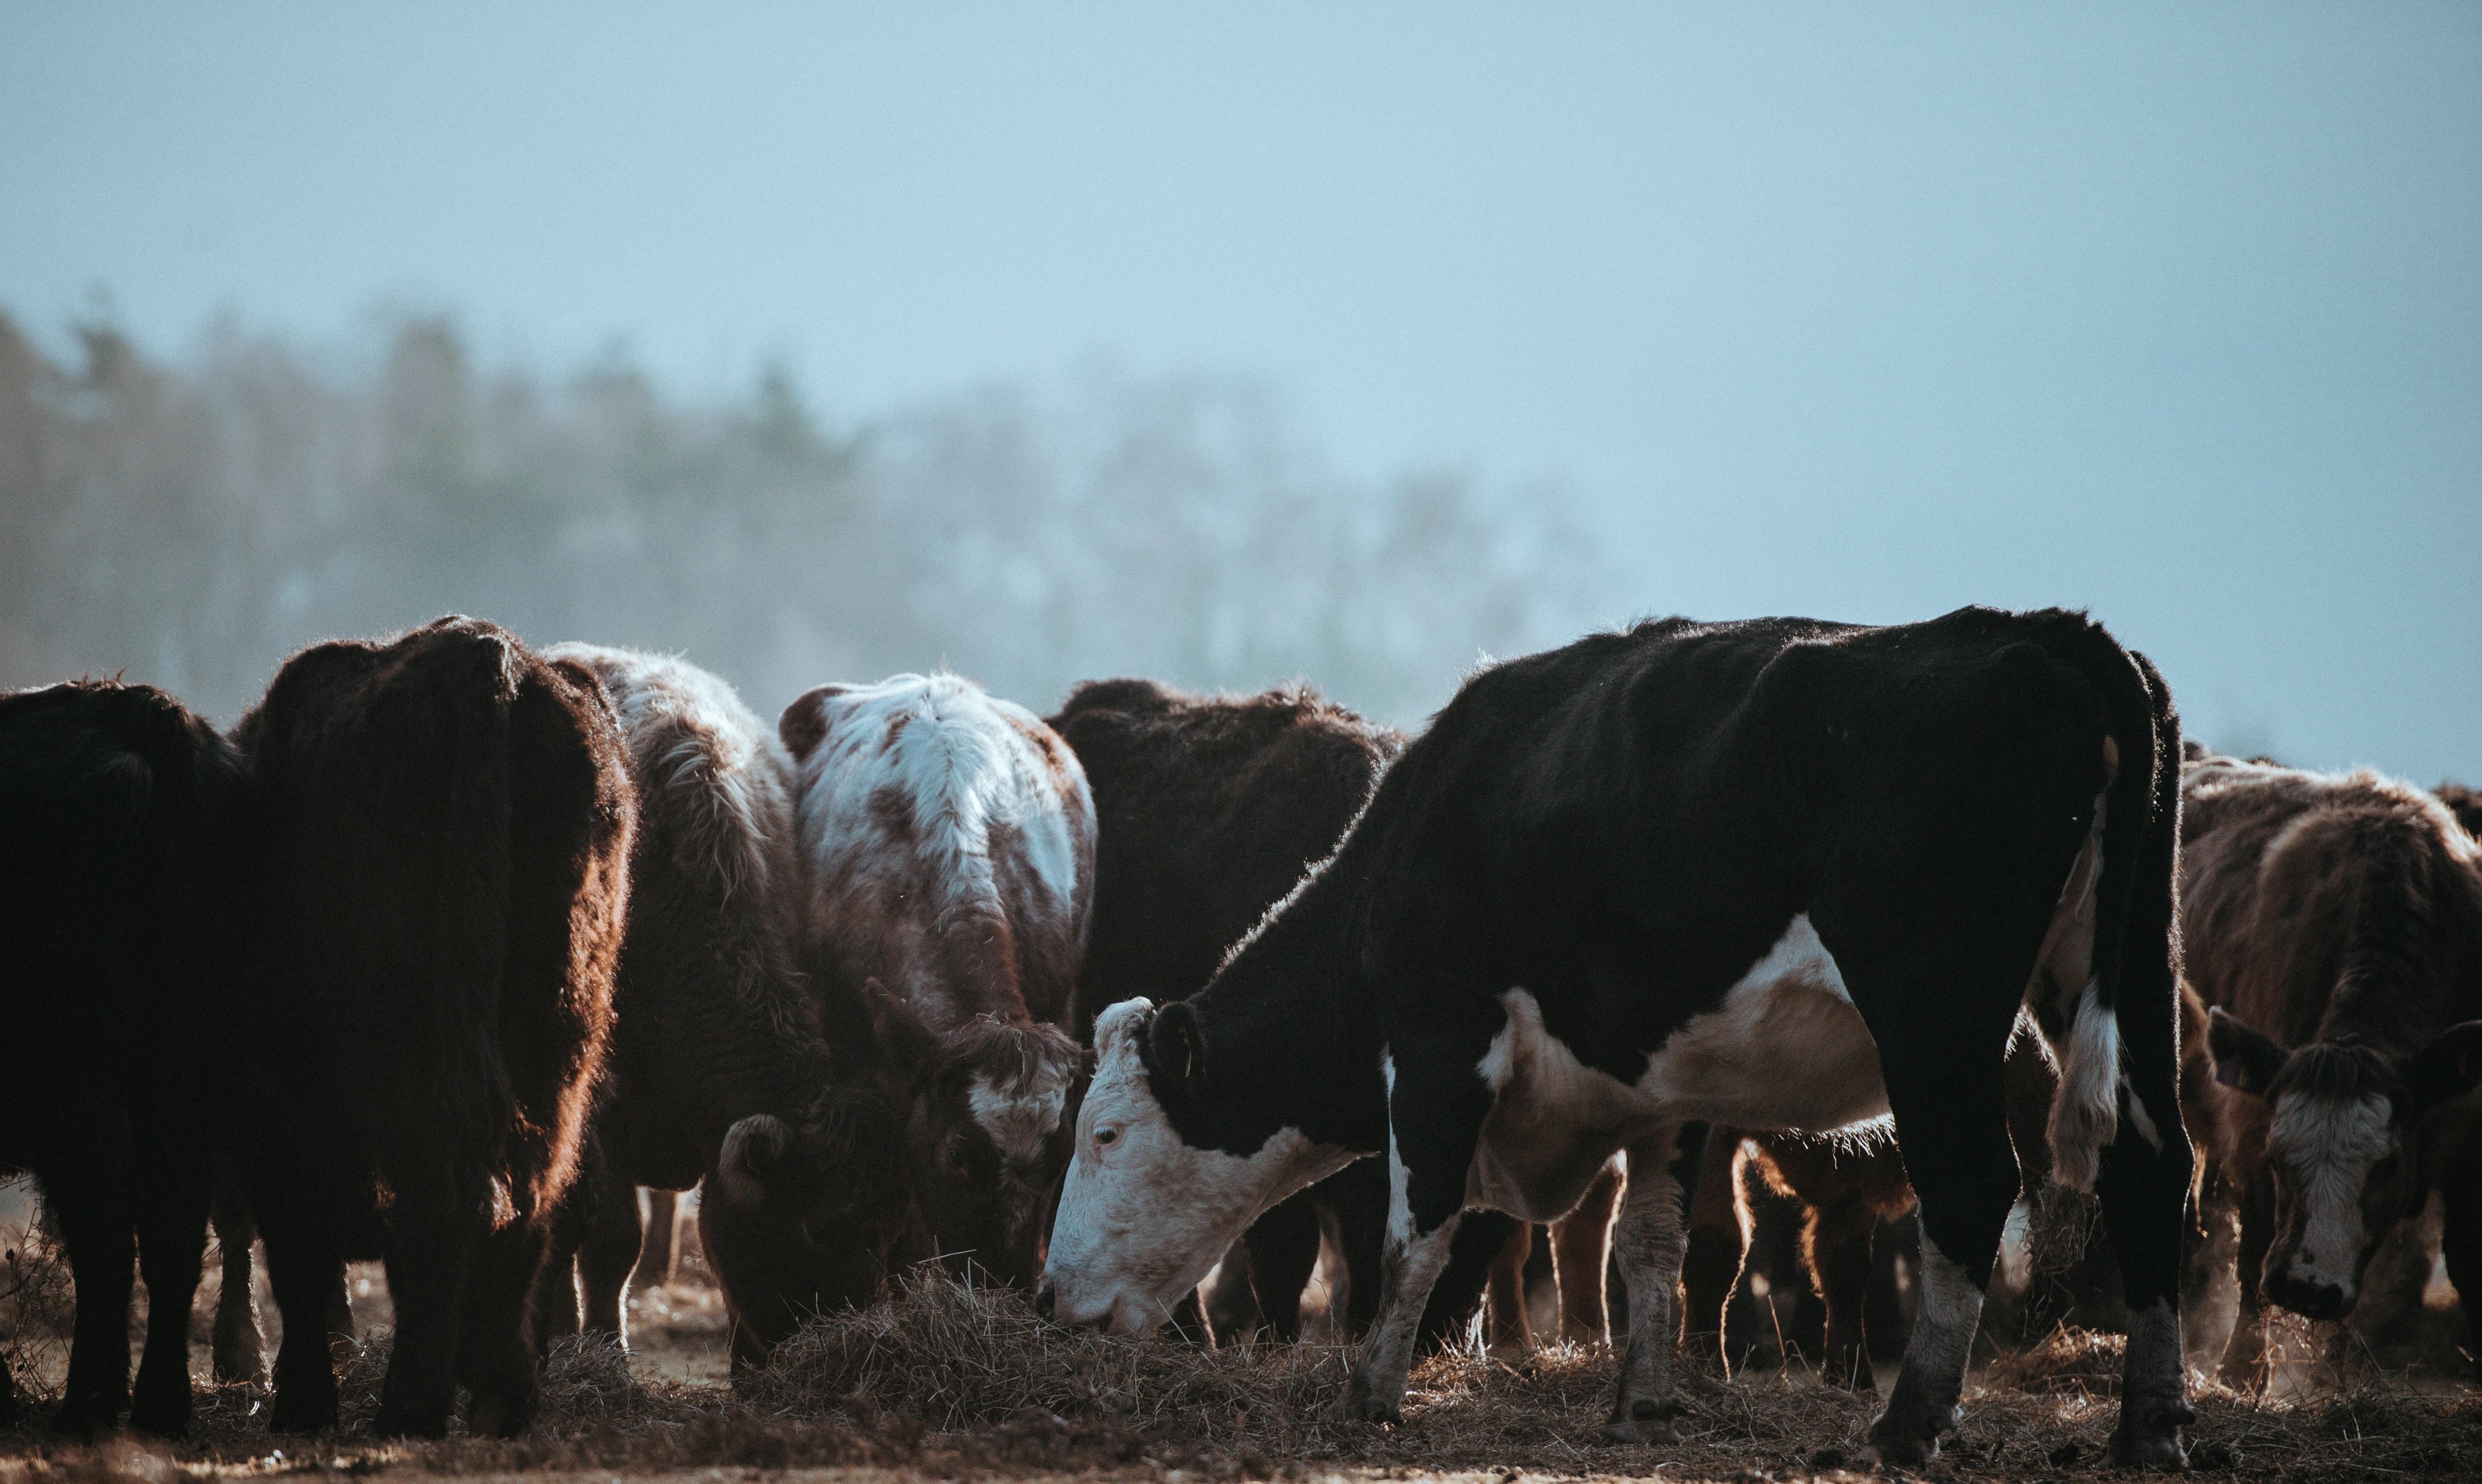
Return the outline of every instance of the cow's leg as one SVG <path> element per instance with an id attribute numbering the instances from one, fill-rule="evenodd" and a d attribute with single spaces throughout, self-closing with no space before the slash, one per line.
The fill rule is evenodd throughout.
<path id="1" fill-rule="evenodd" d="M 1751 1213 L 1739 1191 L 1742 1135 L 1738 1129 L 1726 1127 L 1712 1130 L 1702 1155 L 1700 1177 L 1690 1203 L 1689 1228 L 1682 1271 L 1684 1315 L 1682 1348 L 1686 1355 L 1730 1364 L 1725 1349 L 1725 1326 L 1729 1306 L 1741 1284 L 1752 1234 Z"/>
<path id="2" fill-rule="evenodd" d="M 1875 1391 L 1876 1383 L 1867 1345 L 1862 1311 L 1873 1270 L 1873 1237 L 1878 1218 L 1858 1186 L 1835 1191 L 1824 1203 L 1811 1206 L 1806 1215 L 1801 1249 L 1804 1265 L 1827 1311 L 1824 1378 L 1829 1385 L 1858 1391 Z"/>
<path id="3" fill-rule="evenodd" d="M 1398 1423 L 1414 1345 L 1434 1285 L 1446 1265 L 1463 1211 L 1469 1171 L 1492 1094 L 1478 1069 L 1498 1027 L 1492 1023 L 1474 1035 L 1435 1032 L 1398 1039 L 1383 1063 L 1389 1098 L 1389 1210 L 1377 1312 L 1350 1375 L 1343 1410 L 1347 1418 Z"/>
<path id="4" fill-rule="evenodd" d="M 266 1378 L 264 1339 L 255 1303 L 252 1249 L 256 1239 L 256 1224 L 229 1168 L 220 1161 L 211 1195 L 210 1219 L 219 1248 L 220 1288 L 211 1347 L 212 1375 L 219 1383 L 258 1383 Z"/>
<path id="5" fill-rule="evenodd" d="M 467 1418 L 468 1432 L 478 1436 L 515 1437 L 531 1424 L 539 1403 L 539 1383 L 536 1353 L 528 1332 L 529 1302 L 542 1271 L 548 1241 L 547 1222 L 521 1220 L 482 1235 L 476 1244 L 466 1285 L 464 1313 L 457 1334 L 460 1373 L 472 1391 Z"/>
<path id="6" fill-rule="evenodd" d="M 1563 1339 L 1572 1343 L 1593 1345 L 1607 1339 L 1604 1283 L 1613 1216 L 1620 1198 L 1624 1179 L 1620 1162 L 1614 1159 L 1599 1172 L 1575 1209 L 1551 1229 L 1554 1275 L 1560 1294 Z"/>
<path id="7" fill-rule="evenodd" d="M 2158 1056 L 2145 1057 L 2131 1045 L 2118 1134 L 2102 1154 L 2096 1185 L 2119 1262 L 2128 1317 L 2120 1420 L 2111 1437 L 2112 1456 L 2124 1464 L 2175 1467 L 2186 1464 L 2179 1434 L 2195 1418 L 2186 1400 L 2180 1310 L 2181 1260 L 2193 1162 L 2178 1110 L 2169 1006 L 2164 1009 Z M 2134 1042 L 2124 1006 L 2124 1046 Z"/>
<path id="8" fill-rule="evenodd" d="M 1704 1124 L 1689 1124 L 1628 1147 L 1628 1179 L 1612 1247 L 1627 1296 L 1628 1323 L 1613 1410 L 1602 1436 L 1613 1443 L 1667 1443 L 1678 1440 L 1673 1420 L 1679 1411 L 1672 1363 L 1677 1339 L 1677 1289 L 1685 1251 L 1690 1200 L 1697 1188 L 1708 1128 Z"/>
<path id="9" fill-rule="evenodd" d="M 627 1281 L 633 1290 L 667 1285 L 675 1280 L 679 1258 L 679 1191 L 645 1189 L 644 1238 L 636 1265 Z"/>
<path id="10" fill-rule="evenodd" d="M 2264 1312 L 2261 1280 L 2265 1259 L 2271 1244 L 2274 1225 L 2270 1178 L 2261 1170 L 2254 1179 L 2234 1183 L 2237 1227 L 2235 1268 L 2237 1306 L 2232 1331 L 2219 1364 L 2219 1378 L 2228 1386 L 2244 1392 L 2261 1391 L 2268 1379 L 2264 1349 Z"/>
<path id="11" fill-rule="evenodd" d="M 1199 1303 L 1214 1343 L 1218 1348 L 1255 1340 L 1265 1332 L 1258 1301 L 1254 1290 L 1254 1268 L 1247 1240 L 1237 1240 L 1230 1244 L 1211 1276 L 1199 1289 Z"/>
<path id="12" fill-rule="evenodd" d="M 343 1256 L 325 1230 L 305 1213 L 293 1213 L 270 1195 L 253 1206 L 266 1251 L 270 1289 L 279 1314 L 281 1333 L 275 1367 L 276 1395 L 270 1423 L 278 1432 L 312 1433 L 334 1425 L 338 1404 L 330 1339 L 330 1304 L 343 1268 Z"/>
<path id="13" fill-rule="evenodd" d="M 643 1254 L 645 1239 L 635 1185 L 623 1178 L 608 1178 L 594 1206 L 593 1218 L 575 1259 L 576 1284 L 584 1332 L 608 1337 L 625 1343 L 625 1293 L 632 1269 Z M 544 1270 L 554 1277 L 561 1271 L 556 1259 Z"/>
<path id="14" fill-rule="evenodd" d="M 1252 1330 L 1261 1325 L 1279 1341 L 1289 1343 L 1300 1339 L 1302 1295 L 1315 1270 L 1321 1247 L 1321 1221 L 1307 1193 L 1298 1193 L 1269 1210 L 1246 1233 L 1240 1245 L 1240 1271 L 1247 1284 L 1235 1300 L 1246 1298 L 1257 1312 Z M 1224 1318 L 1217 1316 L 1220 1338 Z"/>
<path id="15" fill-rule="evenodd" d="M 150 1171 L 142 1190 L 139 1217 L 140 1259 L 149 1304 L 145 1339 L 133 1398 L 132 1424 L 166 1437 L 185 1432 L 192 1405 L 189 1356 L 191 1313 L 202 1269 L 211 1195 L 211 1169 L 203 1150 L 196 1147 L 182 1133 L 149 1154 Z"/>
<path id="16" fill-rule="evenodd" d="M 2471 1334 L 2482 1338 L 2482 1138 L 2469 1141 L 2450 1160 L 2441 1186 L 2443 1201 L 2442 1253 L 2451 1284 L 2455 1286 Z M 2474 1361 L 2482 1368 L 2482 1346 L 2477 1346 Z"/>
<path id="17" fill-rule="evenodd" d="M 1887 1406 L 1869 1428 L 1868 1455 L 1891 1467 L 1918 1468 L 1937 1455 L 1941 1436 L 1956 1427 L 1964 1376 L 2008 1212 L 2018 1194 L 2020 1178 L 2006 1127 L 2001 1060 L 2008 1027 L 2003 1020 L 1985 1036 L 1941 1034 L 1931 1026 L 1880 1038 L 1882 1066 L 1898 1139 L 1919 1199 L 1921 1272 L 1919 1308 L 1900 1369 Z"/>
<path id="18" fill-rule="evenodd" d="M 374 1427 L 381 1436 L 443 1437 L 454 1409 L 460 1330 L 465 1307 L 467 1278 L 478 1237 L 488 1228 L 481 1180 L 462 1180 L 446 1167 L 452 1156 L 440 1154 L 428 1179 L 398 1179 L 384 1245 L 384 1260 L 396 1323 L 393 1346 Z M 294 1326 L 287 1311 L 287 1344 Z"/>
<path id="19" fill-rule="evenodd" d="M 124 1149 L 88 1168 L 66 1172 L 66 1179 L 46 1179 L 42 1184 L 68 1257 L 75 1292 L 75 1315 L 69 1365 L 62 1402 L 52 1425 L 63 1436 L 91 1439 L 115 1427 L 127 1403 L 130 1365 L 129 1311 L 134 1285 L 137 1206 Z"/>
<path id="20" fill-rule="evenodd" d="M 1489 1354 L 1503 1361 L 1529 1355 L 1534 1345 L 1525 1297 L 1524 1269 L 1532 1254 L 1534 1223 L 1519 1221 L 1492 1259 L 1487 1281 L 1487 1330 Z"/>

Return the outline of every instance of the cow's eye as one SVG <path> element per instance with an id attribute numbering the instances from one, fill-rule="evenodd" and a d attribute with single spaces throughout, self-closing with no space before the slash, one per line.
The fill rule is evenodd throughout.
<path id="1" fill-rule="evenodd" d="M 1115 1126 L 1105 1125 L 1097 1127 L 1095 1134 L 1095 1141 L 1098 1148 L 1108 1148 L 1118 1142 L 1122 1131 Z"/>

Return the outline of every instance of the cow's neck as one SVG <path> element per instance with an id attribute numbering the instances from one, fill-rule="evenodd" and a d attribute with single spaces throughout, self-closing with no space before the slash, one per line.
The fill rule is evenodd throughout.
<path id="1" fill-rule="evenodd" d="M 1195 1107 L 1175 1113 L 1186 1138 L 1247 1154 L 1282 1127 L 1295 1127 L 1315 1143 L 1370 1154 L 1385 1147 L 1386 1095 L 1379 1065 L 1380 1030 L 1374 1007 L 1357 984 L 1351 930 L 1357 875 L 1341 858 L 1312 878 L 1260 928 L 1192 1001 L 1204 1036 L 1207 1079 Z"/>

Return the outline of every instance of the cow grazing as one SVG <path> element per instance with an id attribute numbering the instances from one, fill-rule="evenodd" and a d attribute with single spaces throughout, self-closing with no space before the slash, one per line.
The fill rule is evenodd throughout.
<path id="1" fill-rule="evenodd" d="M 198 1054 L 215 990 L 227 972 L 233 831 L 242 770 L 224 739 L 172 697 L 147 686 L 80 681 L 0 696 L 0 950 L 9 960 L 0 976 L 0 1165 L 32 1171 L 64 1242 L 75 1284 L 76 1316 L 66 1391 L 53 1424 L 66 1435 L 90 1436 L 113 1427 L 125 1407 L 143 1429 L 177 1434 L 189 1419 L 188 1314 L 203 1259 L 211 1160 Z M 133 1263 L 142 1264 L 151 1306 L 133 1408 L 128 1323 Z M 14 1409 L 11 1380 L 0 1366 L 0 1418 Z"/>
<path id="2" fill-rule="evenodd" d="M 640 807 L 630 863 L 630 915 L 617 980 L 612 1048 L 593 1117 L 592 1189 L 573 1192 L 553 1249 L 538 1325 L 551 1335 L 585 1328 L 620 1335 L 625 1283 L 644 1247 L 636 1186 L 674 1191 L 707 1181 L 700 1216 L 709 1259 L 735 1318 L 733 1356 L 758 1361 L 807 1314 L 874 1298 L 909 1210 L 891 1117 L 873 1065 L 865 1013 L 842 1017 L 853 1041 L 839 1057 L 796 955 L 801 900 L 791 760 L 776 737 L 721 678 L 674 658 L 570 643 L 545 652 L 595 675 L 618 717 Z M 569 1254 L 576 1255 L 576 1292 L 568 1290 Z"/>
<path id="3" fill-rule="evenodd" d="M 1106 1010 L 1037 1309 L 1069 1322 L 1149 1328 L 1260 1210 L 1361 1154 L 1387 1153 L 1393 1193 L 1386 1289 L 1347 1390 L 1349 1417 L 1397 1418 L 1421 1306 L 1468 1204 L 1537 1221 L 1562 1217 L 1619 1150 L 1631 1171 L 1615 1250 L 1629 1295 L 1629 1338 L 1608 1436 L 1651 1441 L 1674 1437 L 1672 1359 L 1684 1193 L 1696 1183 L 1703 1123 L 1824 1131 L 1892 1111 L 1924 1226 L 1923 1301 L 1903 1368 L 1869 1439 L 1879 1459 L 1918 1465 L 1954 1422 L 1966 1359 L 2019 1177 L 2006 1131 L 2003 1057 L 2020 1006 L 2030 1005 L 2065 1062 L 2049 1134 L 2060 1178 L 2099 1187 L 2133 1305 L 2115 1455 L 2174 1464 L 2187 1420 L 2177 1302 L 2190 1156 L 2178 1110 L 2174 941 L 2178 720 L 2153 671 L 2080 615 L 1965 610 L 1924 624 L 1871 629 L 1798 620 L 1651 623 L 1482 671 L 1390 768 L 1345 842 L 1189 1000 Z"/>
<path id="4" fill-rule="evenodd" d="M 2367 772 L 2328 776 L 2208 755 L 2185 767 L 2181 920 L 2189 981 L 2210 1008 L 2206 1041 L 2216 1080 L 2210 1151 L 2238 1207 L 2241 1309 L 2222 1368 L 2239 1386 L 2263 1380 L 2260 1303 L 2266 1298 L 2316 1319 L 2339 1319 L 2355 1307 L 2365 1266 L 2384 1236 L 2438 1188 L 2445 1193 L 2444 1257 L 2469 1318 L 2482 1321 L 2482 1148 L 2473 1108 L 2459 1101 L 2482 1074 L 2482 882 L 2475 843 L 2429 793 Z"/>
<path id="5" fill-rule="evenodd" d="M 889 1066 L 909 1070 L 898 1092 L 911 1190 L 929 1237 L 955 1269 L 978 1269 L 1004 1283 L 1031 1285 L 1051 1201 L 1068 1159 L 1069 1106 L 1086 1067 L 1083 1048 L 1062 1026 L 1069 1019 L 1091 906 L 1096 830 L 1089 789 L 1074 754 L 1033 714 L 956 676 L 900 676 L 872 686 L 818 686 L 785 708 L 778 727 L 798 766 L 799 844 L 808 880 L 805 933 L 827 994 L 869 996 Z"/>
<path id="6" fill-rule="evenodd" d="M 1407 738 L 1297 686 L 1248 696 L 1193 696 L 1142 678 L 1081 683 L 1048 723 L 1075 752 L 1092 790 L 1097 826 L 1093 921 L 1079 976 L 1076 1025 L 1086 1038 L 1100 1008 L 1131 997 L 1178 998 L 1203 988 L 1228 951 L 1335 847 Z M 1325 1242 L 1344 1259 L 1334 1305 L 1343 1334 L 1357 1338 L 1375 1310 L 1387 1199 L 1384 1172 L 1355 1167 L 1320 1181 L 1268 1212 L 1228 1255 L 1208 1309 L 1219 1338 L 1265 1329 L 1286 1342 L 1301 1335 L 1300 1302 Z M 1499 1222 L 1485 1217 L 1460 1232 L 1457 1259 L 1435 1292 L 1424 1334 L 1438 1338 L 1470 1312 Z"/>
<path id="7" fill-rule="evenodd" d="M 441 1436 L 461 1381 L 470 1389 L 469 1431 L 514 1435 L 530 1421 L 538 1381 L 526 1319 L 552 1212 L 573 1179 L 592 1089 L 605 1054 L 635 809 L 621 740 L 595 677 L 576 666 L 548 663 L 494 624 L 452 617 L 388 641 L 323 643 L 291 657 L 233 735 L 251 768 L 265 910 L 251 929 L 264 956 L 234 1006 L 225 1048 L 234 1162 L 263 1239 L 284 1332 L 276 1365 L 275 1425 L 308 1431 L 333 1422 L 337 1399 L 326 1338 L 327 1302 L 340 1261 L 383 1256 L 397 1320 L 376 1424 L 383 1434 Z"/>

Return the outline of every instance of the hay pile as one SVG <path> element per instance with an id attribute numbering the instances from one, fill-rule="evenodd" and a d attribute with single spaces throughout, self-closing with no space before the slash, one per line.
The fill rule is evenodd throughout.
<path id="1" fill-rule="evenodd" d="M 1825 1389 L 1801 1370 L 1726 1378 L 1711 1366 L 1682 1365 L 1682 1443 L 1653 1449 L 1599 1443 L 1615 1372 L 1608 1354 L 1562 1346 L 1514 1367 L 1469 1352 L 1435 1357 L 1416 1368 L 1401 1429 L 1337 1422 L 1330 1410 L 1344 1386 L 1347 1353 L 1321 1345 L 1214 1350 L 1062 1330 L 1037 1321 L 1022 1296 L 960 1285 L 937 1274 L 917 1280 L 885 1306 L 818 1320 L 732 1390 L 648 1379 L 610 1343 L 565 1341 L 546 1363 L 542 1417 L 526 1439 L 383 1444 L 368 1435 L 388 1348 L 384 1332 L 339 1351 L 344 1421 L 337 1434 L 311 1440 L 266 1432 L 267 1390 L 244 1385 L 203 1391 L 192 1440 L 173 1448 L 55 1449 L 31 1426 L 0 1435 L 0 1484 L 40 1475 L 44 1484 L 180 1484 L 179 1472 L 206 1465 L 270 1470 L 406 1467 L 445 1473 L 499 1473 L 527 1470 L 867 1465 L 947 1478 L 1098 1470 L 1135 1478 L 1192 1481 L 1291 1477 L 1345 1470 L 1389 1475 L 1455 1471 L 1660 1476 L 1672 1481 L 1802 1478 L 1841 1468 L 1857 1450 L 1879 1399 Z M 2428 1396 L 2401 1387 L 2323 1395 L 2296 1407 L 2204 1389 L 2192 1455 L 2209 1474 L 2299 1484 L 2418 1475 L 2482 1477 L 2482 1402 L 2469 1391 Z M 1965 1424 L 1932 1471 L 1934 1479 L 2051 1480 L 2099 1467 L 2116 1409 L 2117 1337 L 2072 1333 L 1983 1372 L 1967 1396 Z"/>

